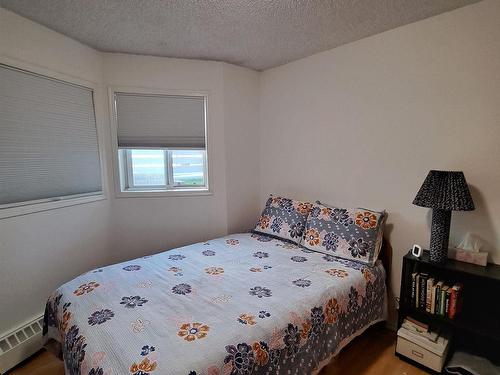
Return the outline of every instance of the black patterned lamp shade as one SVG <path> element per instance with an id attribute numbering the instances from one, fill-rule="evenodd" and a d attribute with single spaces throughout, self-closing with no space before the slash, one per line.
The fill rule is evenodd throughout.
<path id="1" fill-rule="evenodd" d="M 432 208 L 432 220 L 430 249 L 431 261 L 440 263 L 445 261 L 447 257 L 451 217 L 451 211 L 470 211 L 475 209 L 473 201 L 463 172 L 459 171 L 443 171 L 431 170 L 426 178 L 413 202 L 417 206 Z"/>
<path id="2" fill-rule="evenodd" d="M 431 170 L 426 178 L 413 202 L 417 206 L 454 211 L 470 211 L 475 209 L 474 204 L 463 172 L 459 171 L 443 171 Z"/>

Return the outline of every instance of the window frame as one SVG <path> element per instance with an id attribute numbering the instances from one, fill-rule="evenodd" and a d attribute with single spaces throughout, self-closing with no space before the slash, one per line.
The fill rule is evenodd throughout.
<path id="1" fill-rule="evenodd" d="M 107 199 L 107 170 L 104 158 L 104 133 L 105 133 L 101 119 L 104 118 L 103 107 L 98 103 L 102 102 L 102 94 L 99 83 L 74 77 L 15 59 L 4 56 L 0 56 L 0 64 L 31 74 L 37 75 L 72 85 L 80 86 L 88 89 L 92 91 L 94 113 L 96 124 L 98 156 L 99 160 L 101 176 L 101 191 L 86 193 L 53 197 L 5 204 L 0 204 L 0 220 L 40 212 L 72 206 L 95 202 Z"/>
<path id="2" fill-rule="evenodd" d="M 111 133 L 113 170 L 115 197 L 120 198 L 153 197 L 192 196 L 200 196 L 213 195 L 212 185 L 212 177 L 210 171 L 211 158 L 209 132 L 209 110 L 210 106 L 209 101 L 209 92 L 204 90 L 180 90 L 174 89 L 164 90 L 152 88 L 121 86 L 109 86 L 108 91 L 110 114 Z M 124 173 L 123 172 L 126 167 L 124 159 L 121 151 L 128 149 L 148 149 L 148 147 L 136 147 L 122 148 L 118 147 L 118 132 L 117 109 L 115 98 L 115 93 L 123 93 L 151 95 L 182 96 L 198 96 L 204 98 L 205 106 L 205 145 L 204 172 L 205 184 L 203 187 L 181 186 L 173 186 L 166 189 L 152 189 L 148 187 L 142 188 L 128 188 L 128 182 L 130 181 L 129 170 Z M 190 148 L 175 147 L 177 148 L 167 148 L 155 147 L 149 149 L 181 150 Z M 166 170 L 168 174 L 165 176 L 168 184 L 170 171 Z M 166 169 L 172 164 L 167 161 Z"/>

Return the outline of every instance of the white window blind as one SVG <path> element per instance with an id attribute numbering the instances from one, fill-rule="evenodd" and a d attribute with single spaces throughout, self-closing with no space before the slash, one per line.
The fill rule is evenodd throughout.
<path id="1" fill-rule="evenodd" d="M 95 115 L 93 101 L 93 93 L 90 89 L 2 65 L 0 65 L 0 205 L 72 196 L 83 194 L 97 194 L 102 191 L 100 166 Z"/>
<path id="2" fill-rule="evenodd" d="M 188 148 L 205 149 L 205 98 L 201 96 L 181 96 L 140 94 L 115 92 L 115 100 L 118 130 L 118 148 Z"/>

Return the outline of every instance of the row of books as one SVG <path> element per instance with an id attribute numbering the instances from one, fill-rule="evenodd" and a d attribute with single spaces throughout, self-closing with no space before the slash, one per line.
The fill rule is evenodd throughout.
<path id="1" fill-rule="evenodd" d="M 426 273 L 418 273 L 416 272 L 412 274 L 412 285 L 411 296 L 415 308 L 433 314 L 454 319 L 461 310 L 462 300 L 462 294 L 463 286 L 459 282 L 452 285 L 447 285 L 442 281 L 438 281 L 433 277 Z"/>

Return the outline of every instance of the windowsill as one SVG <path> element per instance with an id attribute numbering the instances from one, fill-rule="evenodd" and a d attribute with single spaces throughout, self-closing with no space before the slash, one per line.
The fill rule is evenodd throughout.
<path id="1" fill-rule="evenodd" d="M 7 208 L 0 209 L 0 219 L 2 219 L 19 216 L 40 212 L 52 210 L 61 208 L 89 203 L 99 201 L 107 199 L 104 194 L 99 194 L 97 195 L 85 196 L 72 198 L 68 199 L 64 199 L 52 201 L 46 201 L 37 203 L 33 203 L 24 205 Z"/>
<path id="2" fill-rule="evenodd" d="M 179 189 L 181 188 L 173 190 L 128 190 L 116 192 L 116 198 L 143 198 L 166 197 L 196 196 L 207 196 L 214 195 L 212 191 L 206 188 L 194 189 L 190 188 L 186 189 Z"/>

